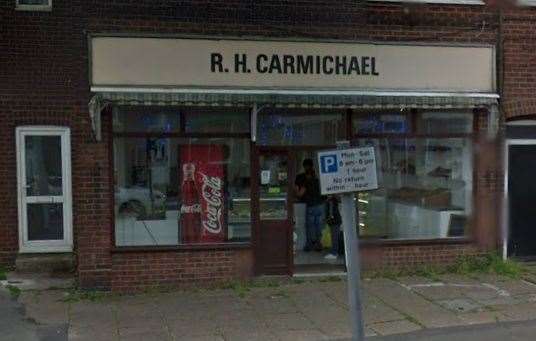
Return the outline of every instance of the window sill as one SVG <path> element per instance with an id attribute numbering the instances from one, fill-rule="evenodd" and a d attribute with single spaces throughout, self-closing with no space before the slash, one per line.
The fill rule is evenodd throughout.
<path id="1" fill-rule="evenodd" d="M 450 244 L 470 244 L 475 243 L 475 239 L 468 237 L 459 237 L 455 238 L 451 238 L 429 239 L 395 239 L 391 240 L 387 239 L 361 239 L 360 243 L 363 247 L 384 246 L 394 246 L 401 245 L 399 246 L 418 245 L 427 245 Z"/>
<path id="2" fill-rule="evenodd" d="M 518 5 L 522 6 L 531 7 L 536 7 L 536 1 L 534 0 L 519 0 L 518 3 Z"/>
<path id="3" fill-rule="evenodd" d="M 52 10 L 52 6 L 48 5 L 17 5 L 15 8 L 16 11 L 27 11 L 46 12 L 51 12 Z"/>
<path id="4" fill-rule="evenodd" d="M 485 2 L 481 0 L 367 0 L 370 2 L 385 2 L 396 3 L 427 4 L 435 4 L 456 5 L 485 5 Z"/>
<path id="5" fill-rule="evenodd" d="M 242 243 L 233 243 L 211 244 L 190 245 L 164 246 L 116 246 L 112 248 L 112 253 L 120 253 L 143 252 L 166 252 L 189 251 L 219 250 L 247 249 L 251 248 L 251 243 L 247 242 Z"/>

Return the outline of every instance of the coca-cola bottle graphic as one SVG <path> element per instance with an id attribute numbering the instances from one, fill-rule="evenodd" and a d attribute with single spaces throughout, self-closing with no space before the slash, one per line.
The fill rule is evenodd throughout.
<path id="1" fill-rule="evenodd" d="M 181 187 L 182 203 L 180 213 L 180 219 L 181 239 L 183 243 L 188 244 L 201 242 L 201 207 L 199 200 L 198 192 L 195 181 L 196 166 L 192 163 L 187 163 L 183 165 L 183 179 Z"/>

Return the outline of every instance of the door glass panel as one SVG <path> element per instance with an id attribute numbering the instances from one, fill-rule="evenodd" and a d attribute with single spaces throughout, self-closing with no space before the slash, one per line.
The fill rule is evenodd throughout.
<path id="1" fill-rule="evenodd" d="M 25 136 L 25 143 L 26 189 L 26 196 L 62 195 L 62 169 L 61 136 Z"/>
<path id="2" fill-rule="evenodd" d="M 28 204 L 27 209 L 28 236 L 28 240 L 63 240 L 63 203 L 39 203 L 37 204 Z"/>
<path id="3" fill-rule="evenodd" d="M 288 179 L 288 158 L 284 155 L 260 155 L 260 216 L 261 220 L 288 220 L 287 203 Z"/>

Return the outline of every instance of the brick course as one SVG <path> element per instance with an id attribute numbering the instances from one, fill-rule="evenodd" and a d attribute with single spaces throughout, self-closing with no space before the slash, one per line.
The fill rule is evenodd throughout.
<path id="1" fill-rule="evenodd" d="M 222 281 L 251 274 L 252 252 L 247 250 L 217 251 L 180 251 L 125 253 L 112 253 L 112 192 L 109 153 L 108 114 L 104 113 L 103 142 L 96 143 L 92 135 L 87 106 L 90 97 L 88 75 L 87 34 L 115 33 L 260 37 L 440 43 L 499 44 L 499 13 L 483 6 L 431 5 L 362 2 L 353 0 L 329 1 L 312 0 L 298 1 L 264 0 L 260 1 L 172 0 L 134 1 L 54 0 L 52 12 L 26 12 L 14 10 L 15 0 L 0 0 L 0 122 L 0 194 L 0 264 L 13 265 L 18 248 L 15 145 L 14 134 L 16 126 L 30 124 L 70 126 L 72 131 L 73 208 L 75 247 L 77 255 L 79 282 L 82 287 L 126 291 L 139 290 L 156 284 L 178 286 L 187 283 Z M 450 261 L 459 253 L 469 253 L 479 249 L 492 249 L 496 243 L 497 209 L 493 205 L 501 176 L 495 161 L 489 161 L 475 180 L 480 213 L 475 226 L 476 244 L 366 247 L 378 251 L 382 262 L 378 266 Z M 536 103 L 532 98 L 535 73 L 532 57 L 536 9 L 508 12 L 503 23 L 504 57 L 504 107 L 509 117 L 524 113 L 533 114 Z M 485 149 L 496 154 L 492 144 Z"/>

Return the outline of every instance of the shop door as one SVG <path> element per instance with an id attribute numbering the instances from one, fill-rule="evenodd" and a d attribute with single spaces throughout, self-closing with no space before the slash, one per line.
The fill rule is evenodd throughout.
<path id="1" fill-rule="evenodd" d="M 292 273 L 292 207 L 291 203 L 292 191 L 291 170 L 288 152 L 258 151 L 259 162 L 258 166 L 259 174 L 258 217 L 258 225 L 259 241 L 257 249 L 258 261 L 257 270 L 258 274 L 268 274 L 279 275 Z"/>
<path id="2" fill-rule="evenodd" d="M 536 199 L 536 181 L 534 181 L 534 172 L 536 169 L 536 141 L 532 141 L 535 144 L 529 145 L 514 144 L 509 146 L 508 157 L 508 185 L 509 219 L 509 232 L 508 255 L 518 257 L 536 257 L 536 211 L 535 207 Z"/>
<path id="3" fill-rule="evenodd" d="M 16 129 L 17 152 L 19 223 L 19 251 L 23 253 L 50 252 L 67 252 L 72 251 L 72 225 L 71 200 L 70 129 L 63 127 L 20 127 Z"/>

